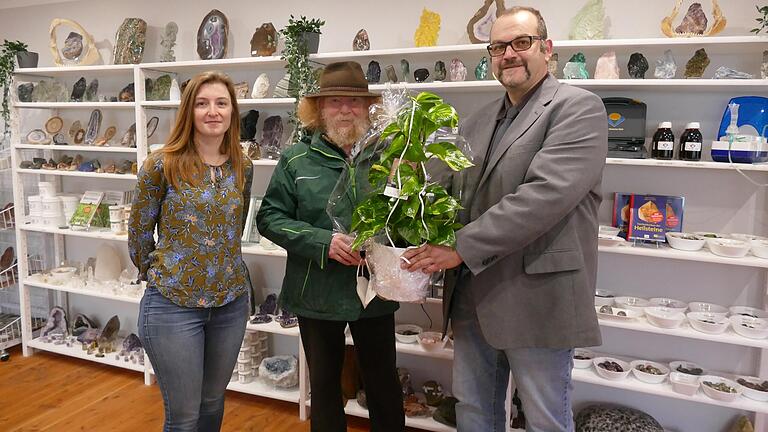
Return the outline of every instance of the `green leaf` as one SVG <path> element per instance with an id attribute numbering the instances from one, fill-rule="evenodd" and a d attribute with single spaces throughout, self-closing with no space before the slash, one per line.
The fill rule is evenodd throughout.
<path id="1" fill-rule="evenodd" d="M 462 208 L 458 201 L 451 196 L 445 196 L 438 199 L 429 205 L 427 210 L 429 214 L 434 215 L 442 215 L 448 213 L 454 213 L 458 210 Z"/>
<path id="2" fill-rule="evenodd" d="M 379 139 L 382 140 L 393 134 L 401 131 L 400 127 L 397 122 L 393 122 L 388 125 L 382 132 Z"/>
<path id="3" fill-rule="evenodd" d="M 453 171 L 459 171 L 474 166 L 474 165 L 454 144 L 447 142 L 436 142 L 427 146 L 427 151 L 447 164 Z"/>
<path id="4" fill-rule="evenodd" d="M 421 206 L 421 203 L 419 199 L 418 195 L 412 195 L 408 200 L 403 207 L 404 207 L 403 214 L 409 218 L 416 218 L 419 214 L 419 210 Z"/>
<path id="5" fill-rule="evenodd" d="M 399 134 L 394 137 L 389 146 L 383 151 L 379 161 L 391 161 L 395 158 L 399 158 L 404 149 L 406 142 L 404 134 Z"/>
<path id="6" fill-rule="evenodd" d="M 389 174 L 390 170 L 384 165 L 379 164 L 375 164 L 371 166 L 368 179 L 373 188 L 376 189 L 386 184 Z"/>
<path id="7" fill-rule="evenodd" d="M 430 243 L 438 245 L 451 247 L 455 246 L 456 240 L 455 232 L 452 227 L 448 226 L 440 226 L 438 231 L 434 238 L 430 239 Z"/>
<path id="8" fill-rule="evenodd" d="M 428 110 L 426 117 L 440 127 L 456 127 L 458 124 L 458 114 L 453 106 L 445 103 L 441 103 Z"/>

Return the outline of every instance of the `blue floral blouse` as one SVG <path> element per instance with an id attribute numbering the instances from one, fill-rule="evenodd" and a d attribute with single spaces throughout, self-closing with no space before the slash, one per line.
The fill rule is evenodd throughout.
<path id="1" fill-rule="evenodd" d="M 248 291 L 249 284 L 241 250 L 241 236 L 248 210 L 253 170 L 250 160 L 246 159 L 244 191 L 238 190 L 230 160 L 217 167 L 207 166 L 204 177 L 197 188 L 183 181 L 178 191 L 164 178 L 162 157 L 151 157 L 155 163 L 140 170 L 128 226 L 129 255 L 138 269 L 140 278 L 147 281 L 147 286 L 156 288 L 166 297 L 179 306 L 208 308 L 222 306 Z M 158 232 L 158 242 L 154 240 L 155 225 Z"/>

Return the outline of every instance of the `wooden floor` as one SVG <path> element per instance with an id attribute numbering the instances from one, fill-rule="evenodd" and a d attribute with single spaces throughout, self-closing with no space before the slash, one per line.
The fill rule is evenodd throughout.
<path id="1" fill-rule="evenodd" d="M 0 431 L 46 431 L 67 432 L 72 431 L 103 432 L 153 432 L 162 430 L 163 406 L 158 386 L 144 386 L 143 374 L 40 351 L 25 359 L 18 347 L 11 350 L 11 361 L 0 363 Z M 253 432 L 286 432 L 309 431 L 309 421 L 299 421 L 297 404 L 273 400 L 229 391 L 226 397 L 223 431 Z M 348 416 L 348 431 L 360 432 L 369 430 L 367 419 Z"/>

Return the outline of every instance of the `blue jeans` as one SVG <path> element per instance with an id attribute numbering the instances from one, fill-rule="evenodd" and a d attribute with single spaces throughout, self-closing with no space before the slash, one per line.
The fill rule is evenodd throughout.
<path id="1" fill-rule="evenodd" d="M 223 306 L 211 308 L 190 308 L 178 306 L 162 295 L 157 289 L 148 288 L 141 301 L 138 322 L 139 336 L 155 371 L 164 402 L 165 413 L 164 432 L 186 431 L 215 432 L 220 430 L 224 412 L 224 395 L 237 360 L 239 348 L 243 340 L 248 314 L 248 299 L 246 294 Z"/>
<path id="2" fill-rule="evenodd" d="M 572 387 L 571 383 L 572 349 L 522 348 L 498 350 L 487 343 L 480 328 L 471 294 L 466 288 L 459 286 L 454 295 L 452 313 L 452 325 L 454 340 L 453 393 L 460 402 L 456 406 L 457 432 L 504 432 L 509 421 L 506 416 L 505 403 L 510 371 L 513 375 L 525 415 L 527 432 L 570 432 L 574 430 L 571 402 Z M 525 331 L 525 329 L 498 329 L 498 331 Z"/>

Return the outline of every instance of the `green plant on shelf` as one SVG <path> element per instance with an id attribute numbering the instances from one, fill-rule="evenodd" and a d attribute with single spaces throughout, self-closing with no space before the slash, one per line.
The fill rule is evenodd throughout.
<path id="1" fill-rule="evenodd" d="M 21 52 L 26 52 L 28 47 L 26 43 L 17 40 L 15 41 L 4 40 L 3 44 L 0 47 L 0 85 L 3 89 L 2 108 L 2 116 L 4 123 L 4 130 L 6 135 L 9 133 L 8 126 L 10 119 L 9 100 L 10 88 L 12 82 L 12 78 L 16 63 L 16 55 Z"/>
<path id="2" fill-rule="evenodd" d="M 760 7 L 756 6 L 758 13 L 763 15 L 755 19 L 759 23 L 759 27 L 751 29 L 751 32 L 757 34 L 761 33 L 768 25 L 768 5 Z"/>
<path id="3" fill-rule="evenodd" d="M 314 69 L 309 60 L 309 55 L 303 34 L 309 32 L 320 33 L 320 28 L 326 22 L 318 19 L 307 19 L 304 15 L 297 19 L 291 15 L 287 26 L 279 31 L 285 42 L 285 47 L 281 54 L 281 58 L 286 62 L 286 67 L 289 77 L 288 94 L 296 100 L 296 104 L 305 95 L 318 91 L 318 82 L 319 70 Z M 293 128 L 293 132 L 291 136 L 291 143 L 300 140 L 304 132 L 295 116 L 295 110 L 289 117 L 289 122 Z"/>

